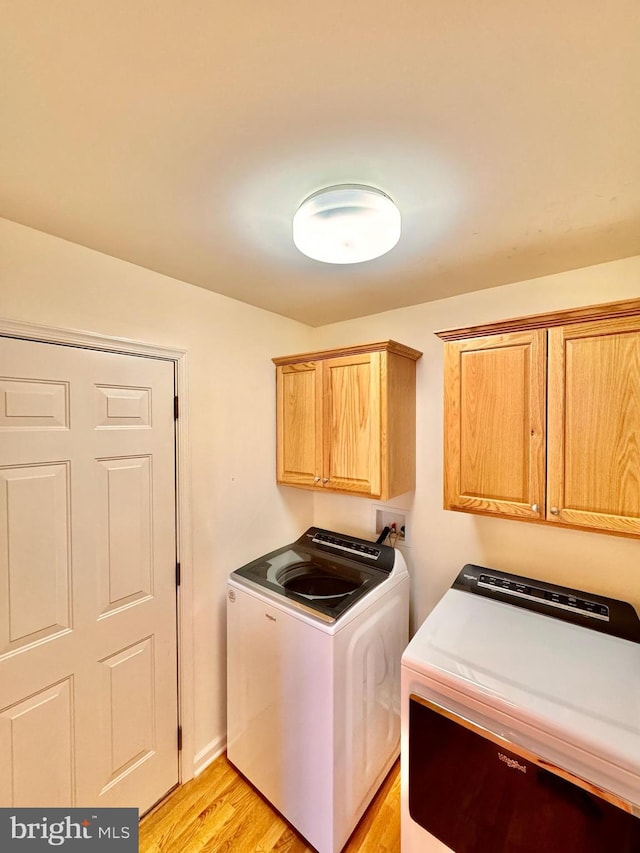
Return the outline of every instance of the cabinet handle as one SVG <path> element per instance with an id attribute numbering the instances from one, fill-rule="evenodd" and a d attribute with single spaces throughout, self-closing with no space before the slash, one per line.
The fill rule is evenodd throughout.
<path id="1" fill-rule="evenodd" d="M 321 479 L 319 476 L 315 476 L 314 478 L 314 482 L 320 482 L 320 478 Z"/>
<path id="2" fill-rule="evenodd" d="M 323 478 L 322 481 L 323 485 L 324 484 L 328 483 L 328 478 Z"/>
<path id="3" fill-rule="evenodd" d="M 533 512 L 538 513 L 539 511 L 539 507 L 537 503 L 535 503 L 531 505 L 531 508 Z"/>
<path id="4" fill-rule="evenodd" d="M 560 509 L 556 507 L 551 507 L 550 511 L 552 515 L 557 516 L 559 516 L 560 512 Z"/>

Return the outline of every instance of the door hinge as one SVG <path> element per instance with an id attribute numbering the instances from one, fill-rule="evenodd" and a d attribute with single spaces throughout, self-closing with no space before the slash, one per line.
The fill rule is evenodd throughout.
<path id="1" fill-rule="evenodd" d="M 182 751 L 182 727 L 178 725 L 177 732 L 177 745 L 178 751 Z"/>
<path id="2" fill-rule="evenodd" d="M 174 396 L 174 419 L 178 420 L 179 414 L 179 400 L 178 396 Z"/>
<path id="3" fill-rule="evenodd" d="M 180 586 L 181 584 L 181 564 L 178 562 L 176 562 L 176 586 Z"/>

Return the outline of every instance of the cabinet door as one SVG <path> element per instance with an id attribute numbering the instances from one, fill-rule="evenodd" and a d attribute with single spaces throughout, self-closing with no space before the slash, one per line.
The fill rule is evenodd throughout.
<path id="1" fill-rule="evenodd" d="M 545 370 L 546 334 L 542 329 L 450 342 L 445 347 L 445 508 L 501 514 L 525 518 L 544 518 L 545 421 Z"/>
<path id="2" fill-rule="evenodd" d="M 640 534 L 640 317 L 597 321 L 554 328 L 549 331 L 548 489 L 548 521 L 626 533 Z"/>
<path id="3" fill-rule="evenodd" d="M 339 358 L 327 359 L 323 364 L 323 405 L 324 409 L 323 474 L 328 488 L 368 495 L 379 496 L 381 491 L 380 424 L 381 401 L 380 376 L 381 353 L 373 352 Z"/>
<path id="4" fill-rule="evenodd" d="M 278 366 L 276 379 L 277 397 L 277 481 L 284 484 L 304 486 L 319 486 L 322 467 L 322 449 L 321 362 L 312 362 Z"/>

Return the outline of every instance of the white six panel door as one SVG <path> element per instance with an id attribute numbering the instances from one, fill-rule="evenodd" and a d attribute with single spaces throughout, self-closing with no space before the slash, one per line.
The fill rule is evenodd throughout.
<path id="1" fill-rule="evenodd" d="M 0 807 L 131 806 L 146 810 L 178 782 L 175 502 L 174 369 L 170 361 L 0 337 Z"/>

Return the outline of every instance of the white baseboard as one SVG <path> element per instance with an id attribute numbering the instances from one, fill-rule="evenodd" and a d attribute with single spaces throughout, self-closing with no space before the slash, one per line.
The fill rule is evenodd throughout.
<path id="1" fill-rule="evenodd" d="M 194 756 L 194 777 L 196 777 L 201 773 L 217 758 L 223 753 L 226 747 L 226 736 L 222 736 L 212 741 Z"/>

